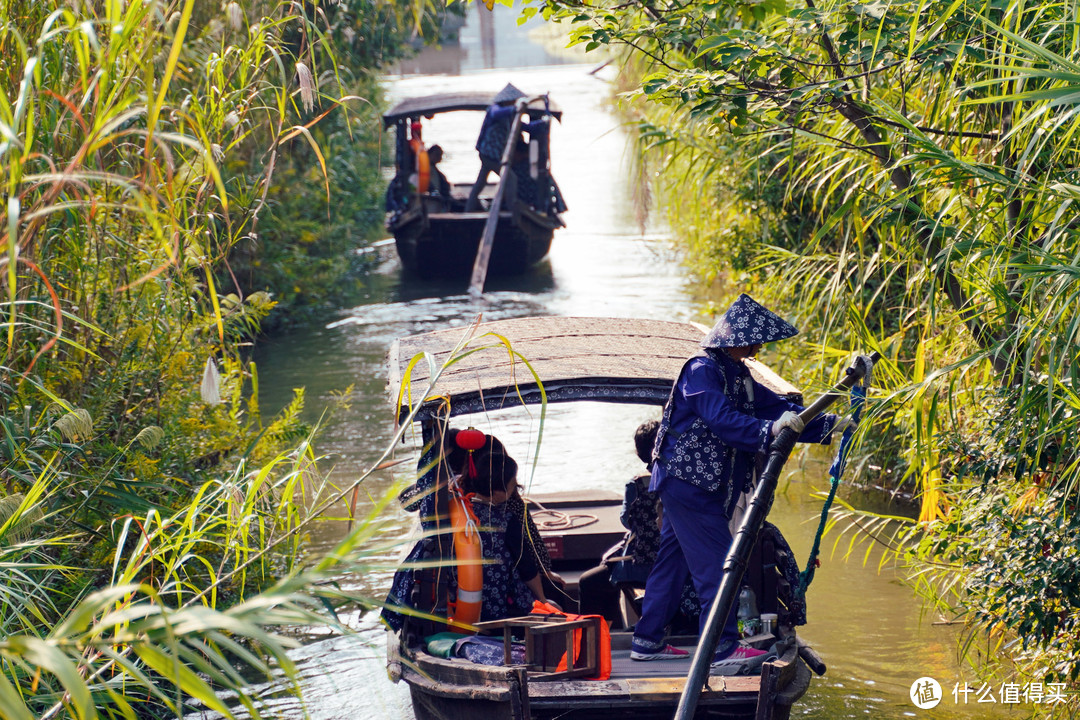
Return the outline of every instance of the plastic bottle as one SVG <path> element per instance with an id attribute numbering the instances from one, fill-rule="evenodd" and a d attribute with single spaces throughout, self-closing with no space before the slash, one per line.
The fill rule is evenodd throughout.
<path id="1" fill-rule="evenodd" d="M 756 604 L 756 598 L 752 589 L 748 586 L 744 585 L 739 593 L 737 616 L 739 630 L 741 637 L 748 637 L 757 634 L 760 627 L 760 621 Z"/>

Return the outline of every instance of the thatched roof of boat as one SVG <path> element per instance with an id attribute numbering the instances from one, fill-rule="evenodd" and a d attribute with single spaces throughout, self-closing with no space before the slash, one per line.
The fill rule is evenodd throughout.
<path id="1" fill-rule="evenodd" d="M 685 360 L 698 353 L 706 329 L 698 324 L 638 319 L 581 317 L 530 317 L 490 322 L 432 332 L 396 340 L 389 353 L 389 387 L 392 403 L 398 403 L 403 416 L 410 406 L 426 398 L 421 415 L 429 414 L 448 398 L 452 416 L 540 402 L 544 393 L 548 402 L 587 400 L 663 405 Z M 797 389 L 756 361 L 750 366 L 757 379 L 783 395 L 800 395 Z M 428 390 L 432 367 L 438 376 L 433 389 Z"/>
<path id="2" fill-rule="evenodd" d="M 455 111 L 484 111 L 491 103 L 496 93 L 489 92 L 461 92 L 457 93 L 443 93 L 405 99 L 399 102 L 383 115 L 384 126 L 389 127 L 398 121 L 410 118 L 429 117 L 436 114 Z M 549 110 L 554 117 L 561 120 L 562 110 L 554 101 L 549 101 Z M 531 109 L 538 111 L 545 109 L 543 100 L 534 100 L 530 105 Z"/>

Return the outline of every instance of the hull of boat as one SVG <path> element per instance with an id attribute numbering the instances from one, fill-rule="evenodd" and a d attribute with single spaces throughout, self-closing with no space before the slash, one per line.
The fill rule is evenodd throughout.
<path id="1" fill-rule="evenodd" d="M 396 636 L 389 637 L 388 656 L 391 677 L 408 683 L 417 720 L 555 720 L 603 720 L 632 717 L 636 720 L 671 719 L 685 684 L 685 676 L 632 676 L 616 673 L 607 681 L 531 679 L 524 668 L 475 665 L 463 660 L 447 660 L 397 645 Z M 764 665 L 761 676 L 711 677 L 700 697 L 696 719 L 787 720 L 792 706 L 808 689 L 812 673 L 799 656 L 795 643 L 778 660 Z"/>
<path id="2" fill-rule="evenodd" d="M 405 213 L 391 225 L 398 253 L 404 267 L 426 279 L 447 278 L 468 278 L 471 274 L 475 258 L 487 219 L 488 213 L 425 213 L 418 209 Z M 555 229 L 561 225 L 560 220 L 526 209 L 501 213 L 492 247 L 488 275 L 513 275 L 523 273 L 547 256 Z"/>

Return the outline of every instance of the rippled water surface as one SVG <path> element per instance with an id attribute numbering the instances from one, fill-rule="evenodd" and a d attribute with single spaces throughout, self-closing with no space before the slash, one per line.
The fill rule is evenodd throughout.
<path id="1" fill-rule="evenodd" d="M 683 320 L 699 319 L 697 302 L 662 225 L 639 225 L 632 203 L 627 134 L 610 107 L 612 68 L 594 72 L 602 60 L 562 55 L 533 22 L 519 28 L 512 10 L 497 5 L 493 18 L 473 2 L 459 45 L 446 45 L 404 65 L 387 84 L 392 98 L 462 90 L 497 90 L 510 81 L 530 94 L 549 91 L 566 113 L 552 134 L 552 168 L 568 201 L 567 227 L 556 234 L 550 258 L 525 277 L 490 282 L 484 302 L 469 301 L 462 284 L 431 284 L 403 276 L 391 250 L 359 306 L 344 309 L 318 325 L 263 345 L 258 352 L 262 402 L 268 412 L 286 403 L 294 387 L 305 386 L 309 416 L 314 420 L 346 388 L 349 406 L 331 417 L 319 446 L 341 484 L 361 474 L 380 455 L 391 435 L 391 414 L 385 388 L 385 352 L 398 336 L 470 323 L 480 312 L 486 320 L 533 315 L 601 315 Z M 813 719 L 930 717 L 971 718 L 1002 714 L 983 705 L 955 706 L 949 691 L 965 674 L 956 666 L 954 632 L 920 616 L 920 604 L 890 571 L 878 572 L 873 558 L 864 566 L 861 550 L 848 562 L 826 542 L 822 566 L 809 593 L 809 625 L 801 632 L 825 658 L 830 672 L 815 682 L 792 714 Z M 373 614 L 350 618 L 356 636 L 312 635 L 294 655 L 303 679 L 308 712 L 315 718 L 412 718 L 406 687 L 391 685 L 384 671 L 384 638 Z M 524 464 L 535 492 L 590 486 L 621 492 L 623 483 L 638 470 L 631 439 L 634 427 L 657 409 L 580 403 L 550 408 L 538 465 Z M 821 505 L 810 492 L 827 486 L 824 466 L 813 458 L 778 497 L 770 518 L 782 529 L 801 559 L 809 553 Z M 481 116 L 457 112 L 425 125 L 425 141 L 442 144 L 448 154 L 441 167 L 451 180 L 472 180 L 478 165 L 472 148 Z M 519 411 L 475 419 L 478 426 L 503 438 L 516 458 L 532 457 L 539 419 Z M 936 677 L 946 689 L 946 700 L 932 711 L 917 710 L 907 696 L 912 682 L 922 676 Z M 381 598 L 390 584 L 390 568 L 340 580 L 342 585 Z M 394 507 L 385 521 L 384 538 L 404 538 L 415 520 Z M 344 535 L 344 522 L 326 521 L 312 538 L 316 551 Z M 297 701 L 283 694 L 273 701 L 275 717 L 302 716 Z M 394 479 L 384 470 L 364 485 L 371 498 L 378 498 Z"/>

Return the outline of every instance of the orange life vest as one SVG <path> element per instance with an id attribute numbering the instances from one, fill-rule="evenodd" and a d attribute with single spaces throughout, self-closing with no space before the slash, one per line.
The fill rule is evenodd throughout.
<path id="1" fill-rule="evenodd" d="M 471 507 L 471 495 L 465 496 L 455 490 L 451 490 L 449 506 L 457 571 L 457 599 L 452 608 L 448 608 L 448 624 L 453 627 L 469 629 L 479 620 L 482 606 L 483 582 L 482 549 L 478 521 Z"/>
<path id="2" fill-rule="evenodd" d="M 419 138 L 414 138 L 410 140 L 410 145 L 416 160 L 417 188 L 417 192 L 421 194 L 428 192 L 430 181 L 430 162 L 428 154 L 422 142 Z"/>

